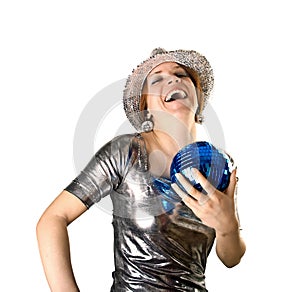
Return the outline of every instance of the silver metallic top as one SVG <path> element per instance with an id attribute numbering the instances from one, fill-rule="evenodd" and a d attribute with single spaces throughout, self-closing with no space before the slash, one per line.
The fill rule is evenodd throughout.
<path id="1" fill-rule="evenodd" d="M 147 151 L 141 134 L 129 134 L 117 137 L 102 147 L 95 155 L 85 168 L 66 189 L 83 201 L 88 208 L 105 196 L 110 194 L 113 205 L 114 250 L 115 260 L 115 270 L 113 274 L 113 283 L 111 291 L 206 291 L 204 275 L 207 257 L 212 247 L 215 236 L 215 230 L 203 224 L 181 200 L 179 196 L 171 189 L 169 178 L 157 178 L 149 172 Z"/>

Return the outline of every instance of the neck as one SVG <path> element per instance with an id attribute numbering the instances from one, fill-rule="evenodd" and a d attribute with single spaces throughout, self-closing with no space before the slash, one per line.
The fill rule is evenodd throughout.
<path id="1" fill-rule="evenodd" d="M 152 132 L 142 134 L 145 139 L 148 153 L 149 154 L 150 170 L 153 174 L 166 177 L 169 177 L 169 169 L 173 158 L 177 153 L 180 149 L 187 145 L 196 141 L 196 127 L 194 123 L 188 131 L 185 126 L 179 127 L 178 125 L 168 126 L 168 128 L 163 129 L 155 127 Z"/>
<path id="2" fill-rule="evenodd" d="M 196 139 L 196 129 L 195 122 L 190 120 L 181 120 L 174 117 L 170 115 L 162 119 L 154 119 L 154 127 L 153 134 L 157 141 L 159 141 L 162 148 L 173 149 L 177 152 L 183 147 L 190 143 L 194 142 Z"/>
<path id="3" fill-rule="evenodd" d="M 181 148 L 195 141 L 196 139 L 196 128 L 190 130 L 192 131 L 187 131 L 187 129 L 181 129 L 169 127 L 168 131 L 159 129 L 154 129 L 151 133 L 153 139 L 161 150 L 167 154 L 169 154 L 172 156 L 176 154 Z"/>

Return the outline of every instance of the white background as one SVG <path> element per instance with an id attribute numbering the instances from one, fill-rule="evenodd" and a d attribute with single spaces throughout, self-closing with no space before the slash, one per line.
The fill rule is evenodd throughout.
<path id="1" fill-rule="evenodd" d="M 49 291 L 40 262 L 35 235 L 35 225 L 44 209 L 75 176 L 73 161 L 73 140 L 76 124 L 83 109 L 93 96 L 106 86 L 127 76 L 135 66 L 147 57 L 153 48 L 160 46 L 169 49 L 193 49 L 205 54 L 215 71 L 215 88 L 211 103 L 221 122 L 226 139 L 226 148 L 238 163 L 239 187 L 239 210 L 248 250 L 240 265 L 232 269 L 224 268 L 213 251 L 207 263 L 207 287 L 211 292 L 258 291 L 296 291 L 298 286 L 299 238 L 298 234 L 299 210 L 299 143 L 298 134 L 299 116 L 298 109 L 299 89 L 299 19 L 297 1 L 179 1 L 175 0 L 129 1 L 11 1 L 0 3 L 0 99 L 1 150 L 0 155 L 1 199 L 0 210 L 1 238 L 0 243 L 1 291 Z M 82 292 L 109 291 L 113 266 L 111 215 L 94 207 L 70 226 L 70 237 L 74 270 Z M 106 139 L 114 134 L 109 124 L 100 135 Z M 106 142 L 99 139 L 97 147 Z"/>

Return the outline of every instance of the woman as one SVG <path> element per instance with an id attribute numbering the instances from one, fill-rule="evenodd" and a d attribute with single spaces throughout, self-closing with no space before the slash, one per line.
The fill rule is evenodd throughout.
<path id="1" fill-rule="evenodd" d="M 207 291 L 205 287 L 204 274 L 207 257 L 216 237 L 216 251 L 221 261 L 228 267 L 238 264 L 245 251 L 245 245 L 239 234 L 239 226 L 234 199 L 236 180 L 236 169 L 232 172 L 229 185 L 224 193 L 217 190 L 195 169 L 192 174 L 208 194 L 205 195 L 195 189 L 183 175 L 178 174 L 177 178 L 184 190 L 175 183 L 171 184 L 169 170 L 173 157 L 183 146 L 196 141 L 196 122 L 201 122 L 201 115 L 213 86 L 213 72 L 205 57 L 194 51 L 181 50 L 168 52 L 162 49 L 155 49 L 150 58 L 139 65 L 128 78 L 124 92 L 124 109 L 129 120 L 137 130 L 136 134 L 120 135 L 105 145 L 99 150 L 79 176 L 54 200 L 41 217 L 37 226 L 37 233 L 41 256 L 47 279 L 52 291 L 79 291 L 72 271 L 67 230 L 67 226 L 94 204 L 109 193 L 113 203 L 114 248 L 115 266 L 111 291 Z"/>

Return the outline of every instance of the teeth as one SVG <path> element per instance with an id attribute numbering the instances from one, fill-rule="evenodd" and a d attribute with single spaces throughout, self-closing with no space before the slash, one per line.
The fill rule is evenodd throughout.
<path id="1" fill-rule="evenodd" d="M 186 93 L 182 90 L 173 90 L 175 91 L 171 91 L 167 96 L 166 95 L 165 102 L 169 102 L 173 100 L 180 99 L 184 99 L 186 97 Z"/>

